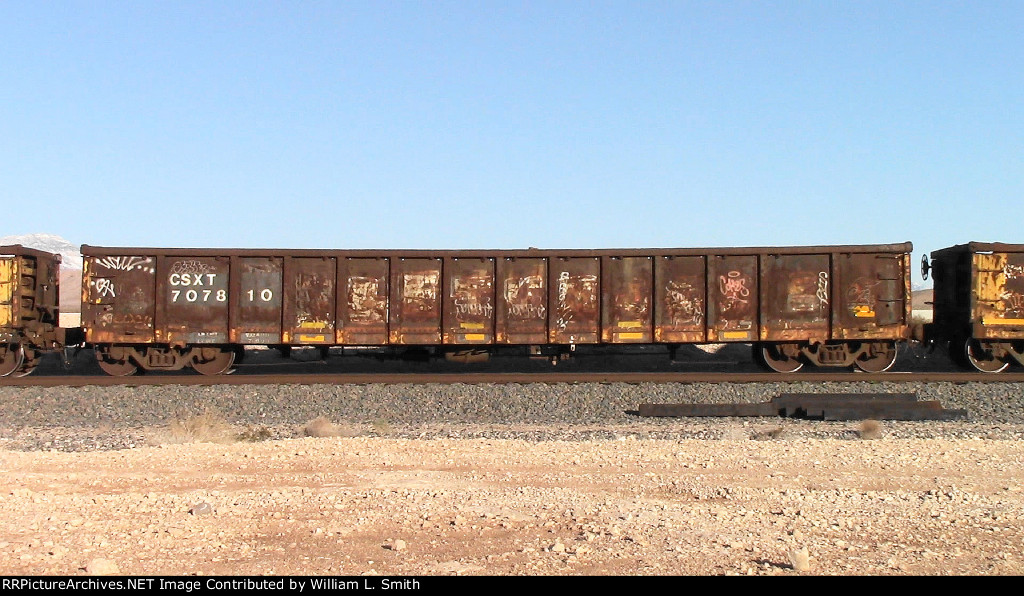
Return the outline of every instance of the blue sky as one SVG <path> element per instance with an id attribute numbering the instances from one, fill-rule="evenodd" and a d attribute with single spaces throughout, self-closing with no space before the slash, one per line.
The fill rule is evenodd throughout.
<path id="1" fill-rule="evenodd" d="M 0 7 L 0 199 L 7 208 L 1 235 L 47 231 L 81 244 L 117 245 L 309 248 L 581 248 L 838 244 L 914 241 L 916 255 L 971 240 L 1023 242 L 1020 213 L 1024 202 L 1024 4 L 1017 2 L 706 2 L 411 2 L 185 2 L 1 2 Z"/>

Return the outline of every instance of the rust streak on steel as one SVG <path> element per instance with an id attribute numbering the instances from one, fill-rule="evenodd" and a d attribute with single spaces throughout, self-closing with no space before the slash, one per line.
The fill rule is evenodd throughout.
<path id="1" fill-rule="evenodd" d="M 156 374 L 126 377 L 60 375 L 16 378 L 8 377 L 0 379 L 0 387 L 30 386 L 45 387 L 69 386 L 158 385 L 257 385 L 280 384 L 315 385 L 374 384 L 543 384 L 566 383 L 681 383 L 685 384 L 702 383 L 878 382 L 894 383 L 935 382 L 968 383 L 1019 383 L 1024 382 L 1024 373 L 985 375 L 974 373 L 819 373 L 815 372 L 788 374 L 762 373 L 610 373 L 587 372 L 581 373 L 397 373 L 377 374 L 358 373 L 324 374 L 242 374 L 209 376 L 193 374 Z"/>

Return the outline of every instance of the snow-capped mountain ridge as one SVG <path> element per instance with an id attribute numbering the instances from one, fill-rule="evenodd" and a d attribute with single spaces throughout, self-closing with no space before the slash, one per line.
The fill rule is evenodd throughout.
<path id="1" fill-rule="evenodd" d="M 0 245 L 8 245 L 19 244 L 31 248 L 62 255 L 62 268 L 83 269 L 83 261 L 80 251 L 80 246 L 73 244 L 62 237 L 57 235 L 41 233 L 14 235 L 0 237 Z"/>

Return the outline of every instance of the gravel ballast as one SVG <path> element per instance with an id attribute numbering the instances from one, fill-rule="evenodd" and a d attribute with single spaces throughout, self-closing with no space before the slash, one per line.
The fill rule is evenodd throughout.
<path id="1" fill-rule="evenodd" d="M 0 435 L 10 449 L 48 449 L 69 450 L 125 448 L 144 444 L 151 429 L 208 413 L 241 429 L 261 428 L 266 436 L 277 438 L 301 436 L 303 424 L 320 417 L 347 428 L 349 433 L 417 437 L 458 436 L 572 440 L 631 433 L 641 437 L 676 438 L 719 438 L 733 427 L 783 426 L 790 433 L 820 437 L 850 437 L 857 424 L 768 418 L 645 418 L 635 414 L 642 403 L 762 403 L 782 393 L 915 393 L 919 400 L 937 400 L 947 409 L 966 409 L 966 420 L 887 423 L 887 432 L 894 437 L 978 436 L 1020 438 L 1024 432 L 1024 394 L 1015 383 L 843 383 L 543 384 L 445 384 L 138 386 L 56 388 L 0 387 Z"/>

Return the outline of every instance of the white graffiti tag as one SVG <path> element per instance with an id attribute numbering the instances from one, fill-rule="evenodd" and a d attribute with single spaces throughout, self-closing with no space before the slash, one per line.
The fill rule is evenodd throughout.
<path id="1" fill-rule="evenodd" d="M 182 275 L 188 274 L 193 275 L 198 274 L 202 275 L 214 270 L 211 266 L 198 260 L 182 260 L 174 263 L 171 268 L 170 274 L 173 275 L 175 274 Z"/>
<path id="2" fill-rule="evenodd" d="M 97 292 L 102 297 L 117 297 L 112 279 L 100 278 L 95 280 L 94 284 Z"/>
<path id="3" fill-rule="evenodd" d="M 818 274 L 818 283 L 816 295 L 822 306 L 829 304 L 828 297 L 828 272 L 823 271 Z"/>
<path id="4" fill-rule="evenodd" d="M 720 276 L 720 291 L 725 297 L 735 301 L 746 302 L 745 298 L 749 296 L 750 290 L 745 287 L 746 279 L 742 277 L 740 271 L 731 271 L 726 275 Z"/>
<path id="5" fill-rule="evenodd" d="M 151 265 L 152 259 L 148 257 L 126 256 L 109 256 L 95 261 L 98 265 L 112 270 L 127 271 L 135 269 L 147 269 L 146 265 Z"/>
<path id="6" fill-rule="evenodd" d="M 671 281 L 666 285 L 666 300 L 667 308 L 673 328 L 678 328 L 687 325 L 700 326 L 703 322 L 704 317 L 703 306 L 703 298 L 701 294 L 701 290 L 685 282 Z"/>

